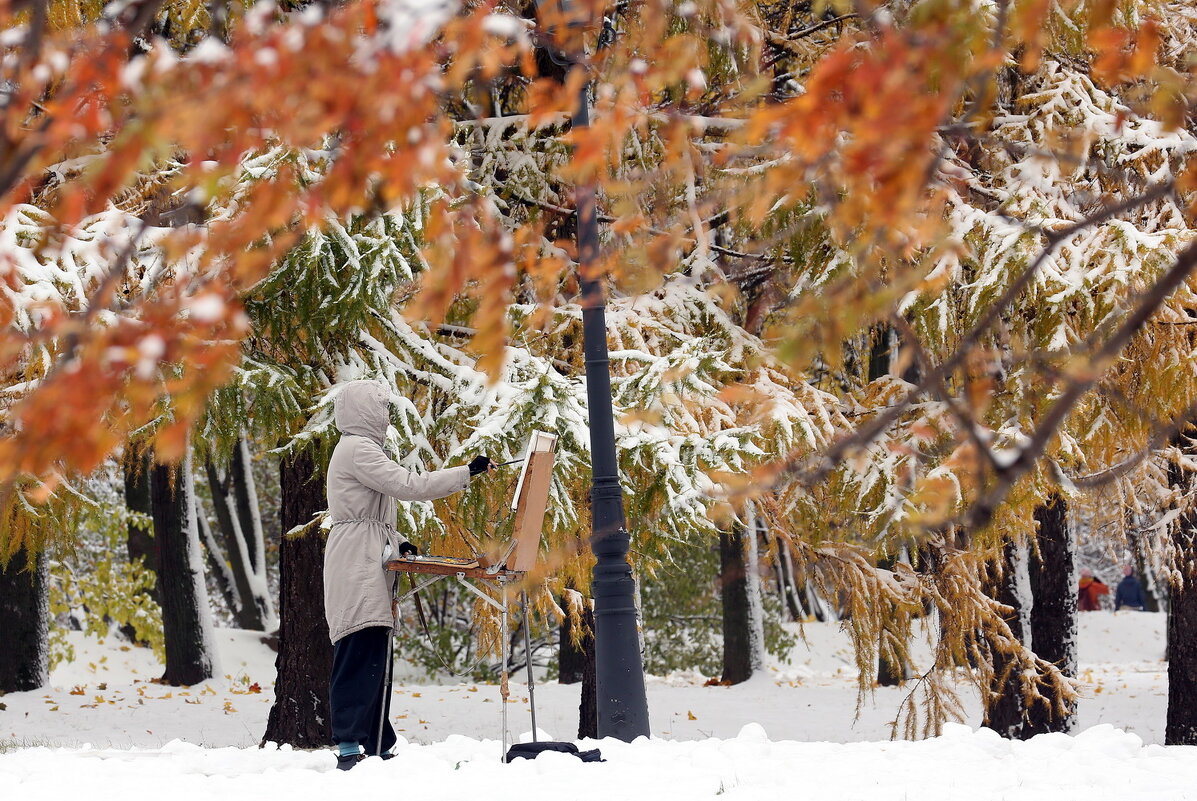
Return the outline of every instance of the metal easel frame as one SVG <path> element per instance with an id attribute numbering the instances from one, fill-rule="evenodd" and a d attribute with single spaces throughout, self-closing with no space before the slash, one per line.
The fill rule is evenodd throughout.
<path id="1" fill-rule="evenodd" d="M 412 589 L 400 596 L 397 575 L 392 591 L 393 634 L 398 622 L 398 603 L 443 579 L 453 578 L 501 614 L 501 733 L 502 759 L 506 759 L 509 740 L 507 705 L 510 696 L 508 666 L 510 655 L 509 608 L 508 585 L 523 579 L 536 563 L 551 480 L 557 436 L 535 430 L 531 436 L 513 506 L 516 513 L 513 536 L 502 555 L 494 559 L 478 554 L 474 560 L 402 558 L 385 562 L 385 569 L 393 573 L 423 574 L 427 576 L 416 585 L 414 575 Z M 527 662 L 529 696 L 533 742 L 537 740 L 534 682 L 528 627 L 528 601 L 526 591 L 521 591 L 522 611 Z M 483 592 L 471 582 L 479 582 L 498 591 L 500 601 Z M 391 659 L 388 663 L 386 690 L 389 700 L 391 689 Z M 384 726 L 386 706 L 385 702 L 380 713 L 379 730 Z"/>

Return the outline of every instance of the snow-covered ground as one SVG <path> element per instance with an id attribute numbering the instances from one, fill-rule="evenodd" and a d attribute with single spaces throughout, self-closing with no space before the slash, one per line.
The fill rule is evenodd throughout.
<path id="1" fill-rule="evenodd" d="M 499 704 L 495 686 L 397 684 L 393 706 L 396 727 L 405 740 L 395 761 L 369 760 L 346 776 L 333 771 L 332 754 L 257 748 L 273 696 L 273 654 L 254 633 L 218 629 L 222 676 L 185 690 L 153 684 L 162 669 L 147 651 L 76 637 L 77 659 L 54 670 L 49 688 L 0 698 L 0 798 L 56 799 L 85 792 L 90 799 L 127 797 L 132 786 L 178 798 L 289 796 L 316 799 L 341 790 L 378 791 L 428 798 L 503 797 L 621 798 L 701 798 L 720 794 L 745 798 L 894 799 L 1197 799 L 1197 748 L 1161 747 L 1167 697 L 1162 615 L 1128 612 L 1083 614 L 1080 633 L 1081 677 L 1085 685 L 1077 737 L 1051 736 L 1014 744 L 978 727 L 980 710 L 973 695 L 966 695 L 967 725 L 947 727 L 943 737 L 921 742 L 889 742 L 889 726 L 906 689 L 878 689 L 857 714 L 855 680 L 847 638 L 833 625 L 810 624 L 789 665 L 773 666 L 768 675 L 734 688 L 701 686 L 704 677 L 677 675 L 648 681 L 653 741 L 631 744 L 600 742 L 607 763 L 595 766 L 557 755 L 507 767 L 498 762 Z M 537 687 L 538 728 L 558 739 L 571 739 L 576 729 L 579 688 L 548 684 Z M 528 732 L 526 687 L 513 685 L 512 731 Z"/>

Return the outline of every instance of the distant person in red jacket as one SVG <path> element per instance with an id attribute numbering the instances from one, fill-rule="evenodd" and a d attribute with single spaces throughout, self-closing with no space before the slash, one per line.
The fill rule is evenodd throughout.
<path id="1" fill-rule="evenodd" d="M 1078 596 L 1078 611 L 1097 611 L 1101 609 L 1100 597 L 1110 592 L 1109 587 L 1094 576 L 1091 569 L 1083 568 L 1081 574 Z"/>

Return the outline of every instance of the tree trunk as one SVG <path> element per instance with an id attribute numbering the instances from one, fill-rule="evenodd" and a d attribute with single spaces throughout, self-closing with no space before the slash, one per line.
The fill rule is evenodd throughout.
<path id="1" fill-rule="evenodd" d="M 323 607 L 323 564 L 325 540 L 319 527 L 311 524 L 315 515 L 326 508 L 324 483 L 310 451 L 283 459 L 280 465 L 281 504 L 280 511 L 282 538 L 280 545 L 279 649 L 276 664 L 275 701 L 271 709 L 263 741 L 308 748 L 322 747 L 331 743 L 329 699 L 328 691 L 332 660 L 332 647 Z M 300 533 L 288 537 L 287 532 L 306 526 Z"/>
<path id="2" fill-rule="evenodd" d="M 992 682 L 985 692 L 983 724 L 1005 738 L 1020 739 L 1024 737 L 1025 707 L 1020 681 L 1013 660 L 1000 649 L 996 643 L 990 643 L 990 649 L 994 671 Z M 1022 604 L 1017 585 L 1017 564 L 1019 560 L 1019 547 L 1008 542 L 1004 548 L 1001 562 L 990 566 L 989 584 L 991 596 L 1014 611 L 1005 619 L 1013 635 L 1021 643 L 1025 638 L 1021 617 Z"/>
<path id="3" fill-rule="evenodd" d="M 223 551 L 216 542 L 197 496 L 195 500 L 197 523 L 207 560 L 208 568 L 227 607 L 235 615 L 240 606 L 241 602 L 237 592 L 235 581 L 229 566 L 224 560 Z"/>
<path id="4" fill-rule="evenodd" d="M 7 565 L 0 566 L 0 630 L 3 634 L 0 650 L 0 693 L 27 691 L 42 687 L 48 680 L 48 561 L 44 554 L 38 556 L 24 549 L 9 559 Z"/>
<path id="5" fill-rule="evenodd" d="M 900 686 L 906 679 L 905 672 L 900 661 L 891 661 L 884 652 L 879 649 L 878 654 L 877 684 L 882 687 L 893 686 Z"/>
<path id="6" fill-rule="evenodd" d="M 575 626 L 572 615 L 566 614 L 559 627 L 559 649 L 558 653 L 559 671 L 559 684 L 573 684 L 582 682 L 584 677 L 586 656 L 585 649 L 587 634 L 583 633 L 579 646 L 575 645 L 573 635 Z M 566 589 L 573 590 L 572 586 Z"/>
<path id="7" fill-rule="evenodd" d="M 248 545 L 233 498 L 227 485 L 221 478 L 212 460 L 205 460 L 205 471 L 211 490 L 218 526 L 223 544 L 223 553 L 214 554 L 214 558 L 219 559 L 227 565 L 236 590 L 237 602 L 232 611 L 238 627 L 247 630 L 261 631 L 265 630 L 262 599 L 254 592 L 251 575 L 252 569 Z"/>
<path id="8" fill-rule="evenodd" d="M 582 649 L 584 657 L 579 715 L 578 737 L 597 739 L 598 735 L 596 660 L 595 642 L 593 633 L 595 625 L 593 607 L 588 601 L 584 606 L 583 624 L 587 633 L 583 636 Z"/>
<path id="9" fill-rule="evenodd" d="M 152 515 L 151 492 L 152 451 L 148 448 L 135 449 L 134 444 L 128 444 L 123 460 L 125 505 L 130 511 L 140 513 L 148 516 Z M 129 523 L 128 527 L 127 546 L 128 559 L 131 563 L 141 558 L 145 568 L 157 574 L 157 555 L 152 528 L 146 528 Z M 152 589 L 153 597 L 157 599 L 157 585 Z"/>
<path id="10" fill-rule="evenodd" d="M 1173 581 L 1170 590 L 1167 636 L 1168 662 L 1168 700 L 1165 737 L 1166 745 L 1197 745 L 1197 565 L 1197 509 L 1189 508 L 1181 516 L 1172 529 L 1172 543 L 1175 550 Z M 1185 495 L 1191 494 L 1193 480 L 1173 463 L 1169 468 L 1170 483 L 1185 490 Z M 1185 439 L 1182 446 L 1189 456 L 1194 448 L 1192 441 Z"/>
<path id="11" fill-rule="evenodd" d="M 1055 665 L 1068 677 L 1075 678 L 1077 674 L 1077 599 L 1072 536 L 1067 523 L 1067 505 L 1063 496 L 1053 495 L 1044 505 L 1037 508 L 1034 515 L 1038 526 L 1037 539 L 1038 549 L 1031 552 L 1030 577 L 1032 604 L 1030 613 L 1031 643 L 1034 652 L 1041 658 Z M 1075 704 L 1070 707 L 1068 715 L 1052 718 L 1048 707 L 1036 703 L 1028 712 L 1029 719 L 1022 735 L 1024 739 L 1039 733 L 1071 731 L 1075 723 Z"/>
<path id="12" fill-rule="evenodd" d="M 192 685 L 212 677 L 215 670 L 215 654 L 212 646 L 210 612 L 198 540 L 198 529 L 193 498 L 193 489 L 189 458 L 179 467 L 155 464 L 151 472 L 153 518 L 159 565 L 159 593 L 162 612 L 167 667 L 161 681 L 173 685 Z"/>
<path id="13" fill-rule="evenodd" d="M 764 603 L 762 582 L 760 570 L 760 538 L 768 532 L 763 520 L 756 515 L 754 504 L 750 502 L 746 505 L 747 511 L 748 529 L 745 535 L 745 543 L 744 558 L 746 571 L 745 578 L 749 624 L 748 630 L 750 651 L 749 655 L 751 670 L 753 674 L 763 671 L 766 659 L 764 624 Z"/>
<path id="14" fill-rule="evenodd" d="M 1128 532 L 1128 544 L 1131 552 L 1136 574 L 1140 581 L 1145 601 L 1144 611 L 1151 612 L 1162 612 L 1160 599 L 1157 595 L 1158 589 L 1154 574 L 1144 554 L 1140 533 L 1136 527 L 1130 526 Z"/>
<path id="15" fill-rule="evenodd" d="M 738 523 L 732 525 L 731 532 L 720 532 L 720 580 L 722 603 L 723 654 L 723 669 L 722 682 L 736 685 L 747 680 L 752 676 L 752 647 L 750 631 L 750 615 L 744 549 L 744 530 Z"/>
<path id="16" fill-rule="evenodd" d="M 122 460 L 125 505 L 128 511 L 138 513 L 152 519 L 148 525 L 140 525 L 130 522 L 127 527 L 126 549 L 129 562 L 134 565 L 140 558 L 143 568 L 153 574 L 155 581 L 149 589 L 149 596 L 160 606 L 158 583 L 157 549 L 153 537 L 151 488 L 152 450 L 148 447 L 139 447 L 134 441 L 126 444 Z M 134 627 L 129 623 L 119 629 L 129 641 L 139 645 L 148 645 L 138 641 Z"/>
<path id="17" fill-rule="evenodd" d="M 252 461 L 246 440 L 242 437 L 238 441 L 233 453 L 231 468 L 231 486 L 236 512 L 247 548 L 250 572 L 265 577 L 264 539 L 257 494 L 252 471 Z"/>
<path id="18" fill-rule="evenodd" d="M 804 591 L 797 586 L 794 574 L 792 561 L 787 544 L 778 537 L 775 543 L 776 547 L 775 568 L 779 591 L 790 620 L 798 623 L 813 614 L 821 623 L 820 610 L 816 609 L 808 609 L 808 599 L 804 598 Z"/>
<path id="19" fill-rule="evenodd" d="M 884 687 L 901 685 L 908 679 L 911 672 L 910 667 L 902 661 L 899 655 L 891 653 L 890 647 L 886 645 L 888 638 L 884 633 L 878 646 L 878 657 L 877 684 Z M 892 571 L 897 562 L 897 557 L 890 557 L 879 560 L 878 567 L 884 570 Z M 896 658 L 891 659 L 891 655 Z"/>
<path id="20" fill-rule="evenodd" d="M 872 339 L 869 352 L 867 377 L 870 383 L 891 374 L 898 365 L 897 354 L 900 347 L 896 331 L 886 323 L 874 326 L 871 330 Z M 878 647 L 877 684 L 881 686 L 899 686 L 907 679 L 908 667 L 899 660 L 890 660 L 891 650 L 886 644 L 884 635 Z M 896 562 L 896 556 L 889 556 L 878 561 L 878 567 L 885 570 L 892 570 Z"/>
<path id="21" fill-rule="evenodd" d="M 1165 738 L 1166 745 L 1197 745 L 1197 576 L 1191 566 L 1186 565 L 1181 580 L 1173 584 L 1168 622 L 1168 699 Z M 1183 536 L 1185 553 L 1192 555 L 1197 547 L 1197 531 L 1191 519 L 1184 522 L 1185 533 L 1173 537 Z"/>

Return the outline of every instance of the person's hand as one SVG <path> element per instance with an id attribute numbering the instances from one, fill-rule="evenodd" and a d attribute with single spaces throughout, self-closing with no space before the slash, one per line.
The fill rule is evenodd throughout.
<path id="1" fill-rule="evenodd" d="M 496 465 L 488 456 L 477 456 L 468 464 L 469 473 L 471 477 L 478 475 L 484 472 L 488 472 L 494 469 Z"/>
<path id="2" fill-rule="evenodd" d="M 398 552 L 401 557 L 409 557 L 418 555 L 419 553 L 418 547 L 409 541 L 405 541 L 398 546 Z"/>

